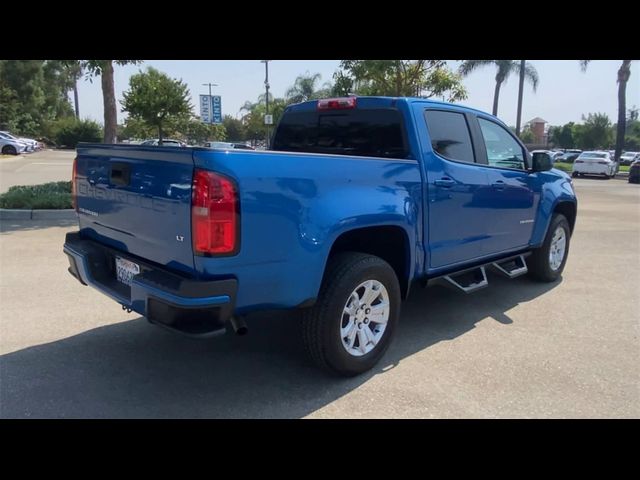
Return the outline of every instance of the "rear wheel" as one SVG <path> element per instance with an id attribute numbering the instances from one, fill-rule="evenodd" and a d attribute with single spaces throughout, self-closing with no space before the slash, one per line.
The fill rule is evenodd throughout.
<path id="1" fill-rule="evenodd" d="M 338 253 L 330 259 L 316 304 L 303 312 L 303 339 L 307 350 L 312 360 L 320 367 L 333 373 L 345 376 L 353 376 L 371 369 L 382 357 L 390 344 L 399 318 L 401 297 L 399 284 L 395 272 L 387 262 L 375 256 L 353 252 Z"/>
<path id="2" fill-rule="evenodd" d="M 565 216 L 561 214 L 554 214 L 542 246 L 534 251 L 527 259 L 527 264 L 530 275 L 537 280 L 544 282 L 552 282 L 557 280 L 561 275 L 566 263 L 568 255 L 571 231 L 567 220 Z"/>

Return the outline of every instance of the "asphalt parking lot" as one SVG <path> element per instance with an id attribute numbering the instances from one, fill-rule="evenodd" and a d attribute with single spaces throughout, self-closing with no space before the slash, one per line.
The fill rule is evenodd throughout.
<path id="1" fill-rule="evenodd" d="M 299 342 L 297 316 L 291 313 L 263 313 L 249 319 L 250 334 L 244 337 L 225 336 L 205 341 L 181 337 L 155 327 L 89 288 L 82 286 L 66 272 L 67 260 L 61 251 L 65 233 L 76 228 L 72 222 L 2 221 L 0 239 L 0 417 L 10 418 L 422 418 L 640 418 L 640 187 L 621 180 L 575 179 L 580 209 L 567 267 L 560 283 L 539 285 L 524 277 L 511 281 L 491 274 L 489 288 L 468 296 L 439 287 L 415 288 L 404 306 L 397 338 L 377 369 L 355 379 L 328 378 L 308 362 Z"/>
<path id="2" fill-rule="evenodd" d="M 48 182 L 64 180 L 70 180 L 71 178 L 73 159 L 75 155 L 75 150 L 43 150 L 34 153 L 18 155 L 14 157 L 4 156 L 0 159 L 0 193 L 7 191 L 9 187 L 16 185 L 34 185 Z"/>

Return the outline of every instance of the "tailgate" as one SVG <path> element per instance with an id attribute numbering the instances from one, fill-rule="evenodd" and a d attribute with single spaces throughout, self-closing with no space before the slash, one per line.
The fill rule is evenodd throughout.
<path id="1" fill-rule="evenodd" d="M 191 190 L 193 171 L 193 152 L 189 148 L 117 145 L 90 145 L 78 147 L 77 167 L 77 203 L 81 235 L 170 268 L 193 274 L 194 266 L 191 237 Z"/>

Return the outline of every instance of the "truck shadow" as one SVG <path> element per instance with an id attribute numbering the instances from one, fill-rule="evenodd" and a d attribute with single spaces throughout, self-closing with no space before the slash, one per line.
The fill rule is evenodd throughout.
<path id="1" fill-rule="evenodd" d="M 467 295 L 436 286 L 425 289 L 415 287 L 404 306 L 396 339 L 378 367 L 364 375 L 348 379 L 332 377 L 317 369 L 307 360 L 300 342 L 298 316 L 296 312 L 260 313 L 248 319 L 250 334 L 244 337 L 224 336 L 205 341 L 181 337 L 150 325 L 142 318 L 97 328 L 72 337 L 6 354 L 0 357 L 0 418 L 298 418 L 313 413 L 353 390 L 375 376 L 386 375 L 406 358 L 439 342 L 454 339 L 472 330 L 480 322 L 498 321 L 507 329 L 513 322 L 506 313 L 518 304 L 543 295 L 558 284 L 539 284 L 525 278 L 508 281 L 492 274 L 490 286 L 483 291 Z M 416 378 L 417 382 L 429 380 Z"/>

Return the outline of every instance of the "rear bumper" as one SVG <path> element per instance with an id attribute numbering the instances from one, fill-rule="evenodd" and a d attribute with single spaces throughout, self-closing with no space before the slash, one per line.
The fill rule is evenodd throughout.
<path id="1" fill-rule="evenodd" d="M 193 336 L 207 336 L 223 333 L 226 329 L 226 324 L 234 312 L 237 289 L 237 280 L 232 278 L 210 281 L 194 280 L 171 272 L 166 269 L 93 241 L 82 238 L 77 232 L 67 234 L 63 250 L 69 260 L 69 273 L 83 284 L 93 287 L 122 305 L 125 309 L 130 309 L 146 317 L 151 322 Z M 115 256 L 122 257 L 140 265 L 140 273 L 134 276 L 130 287 L 117 280 L 115 270 Z"/>
<path id="2" fill-rule="evenodd" d="M 598 175 L 610 174 L 612 170 L 611 166 L 606 165 L 592 164 L 586 164 L 582 163 L 578 164 L 574 163 L 573 168 L 573 172 L 578 173 Z M 615 168 L 613 170 L 615 173 Z"/>

